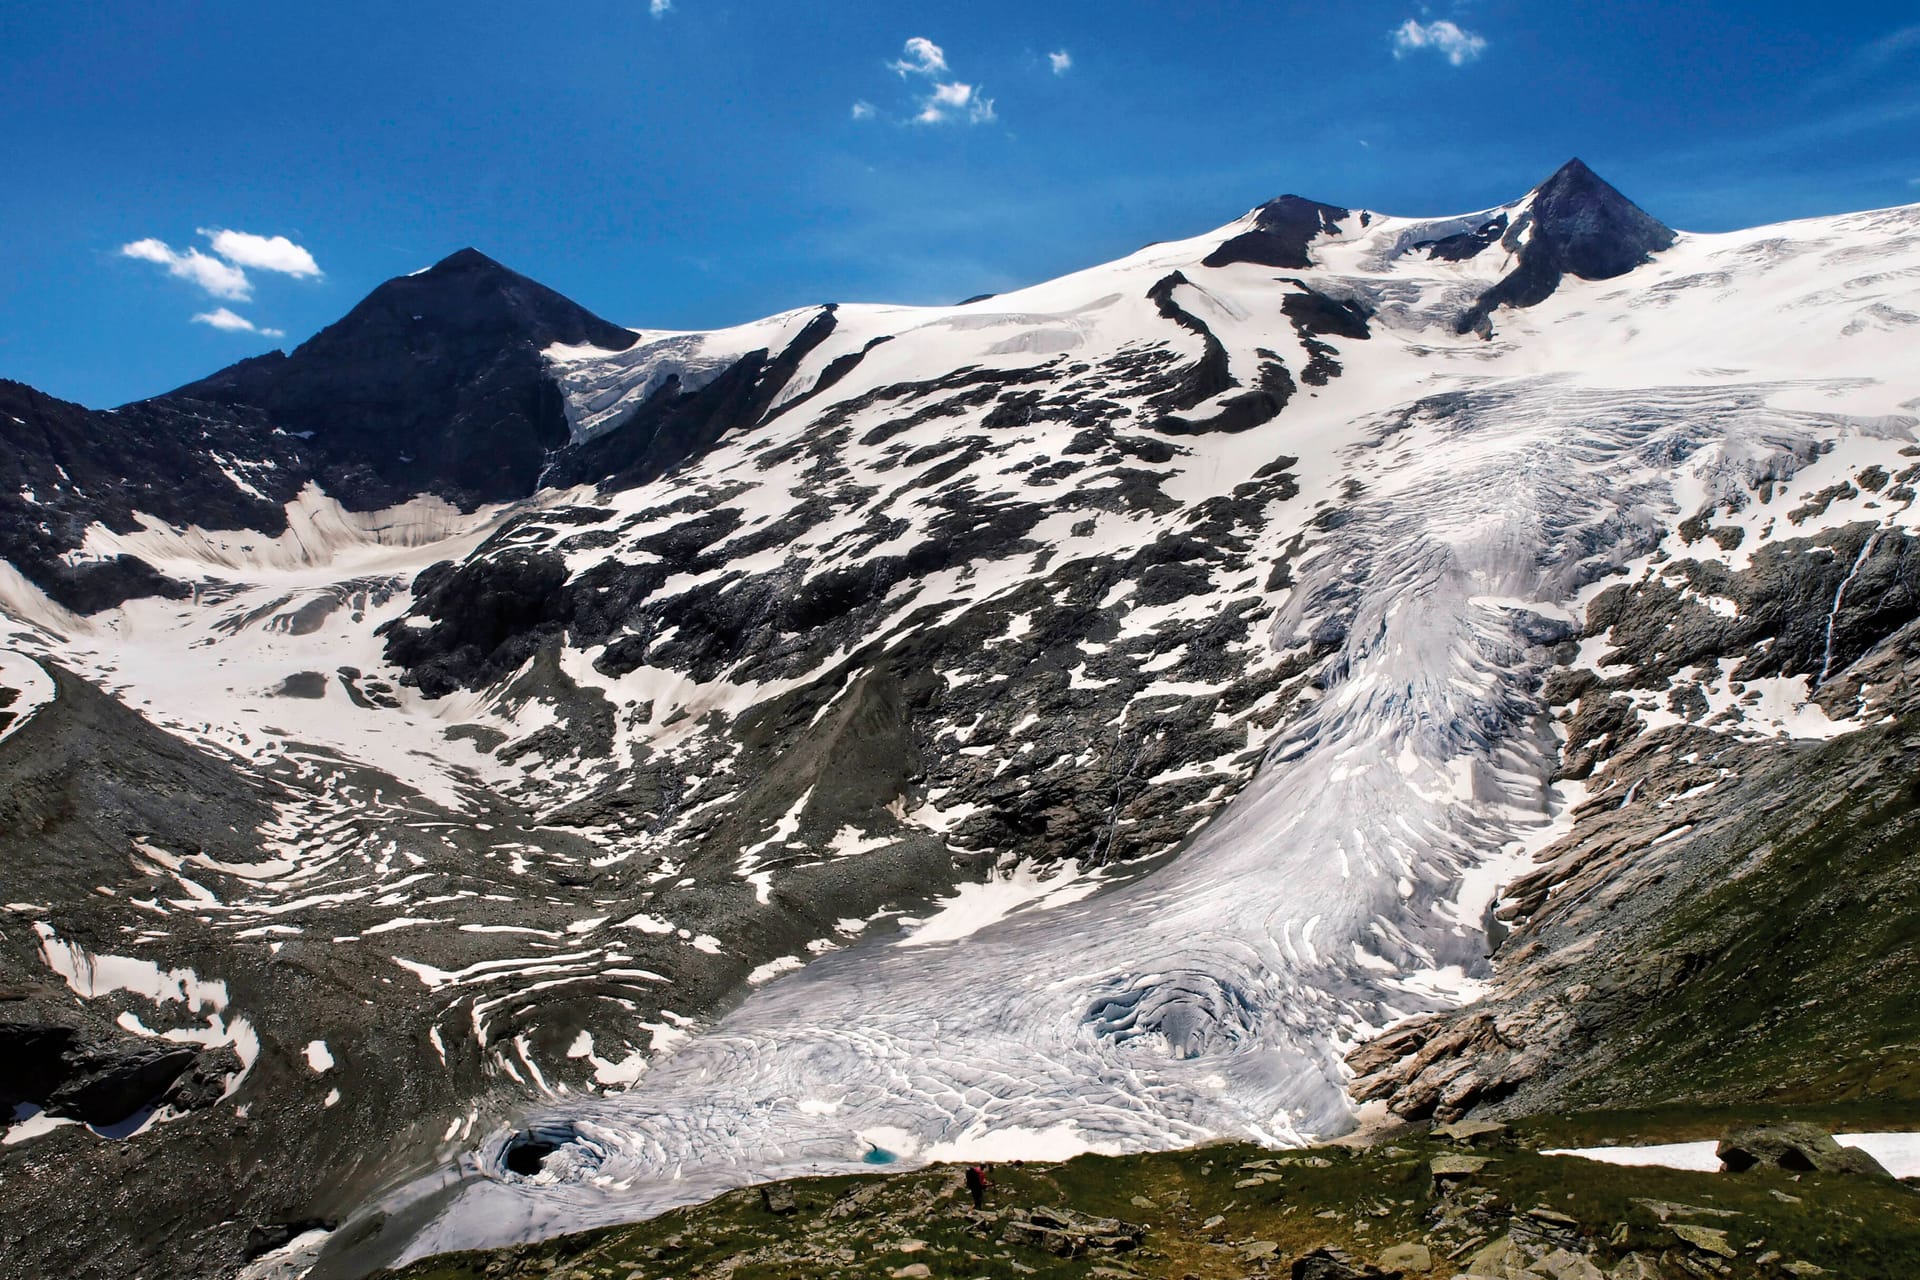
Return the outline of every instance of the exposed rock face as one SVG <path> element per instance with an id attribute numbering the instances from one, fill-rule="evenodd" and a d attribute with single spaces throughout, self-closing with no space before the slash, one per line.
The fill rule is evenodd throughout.
<path id="1" fill-rule="evenodd" d="M 1094 1216 L 1059 1207 L 1045 1207 L 1030 1209 L 1011 1208 L 1005 1211 L 999 1237 L 1009 1244 L 1036 1249 L 1063 1257 L 1076 1258 L 1091 1254 L 1128 1252 L 1139 1248 L 1147 1234 L 1147 1227 L 1115 1218 Z"/>
<path id="2" fill-rule="evenodd" d="M 1204 259 L 1204 266 L 1215 267 L 1243 263 L 1272 267 L 1301 269 L 1313 264 L 1308 248 L 1319 235 L 1338 232 L 1343 222 L 1354 215 L 1348 210 L 1287 194 L 1257 208 L 1253 227 L 1226 241 Z"/>
<path id="3" fill-rule="evenodd" d="M 1357 1260 L 1339 1249 L 1318 1248 L 1294 1260 L 1289 1269 L 1290 1280 L 1399 1280 L 1403 1273 L 1396 1269 L 1387 1269 Z"/>
<path id="4" fill-rule="evenodd" d="M 1532 307 L 1553 294 L 1566 274 L 1589 280 L 1607 280 L 1629 272 L 1674 243 L 1676 234 L 1633 204 L 1576 158 L 1535 191 L 1530 206 L 1504 230 L 1499 241 L 1519 258 L 1514 270 L 1487 291 L 1456 322 L 1460 333 L 1481 329 L 1501 306 Z M 1472 242 L 1483 242 L 1496 225 L 1490 222 L 1467 238 L 1438 242 L 1433 255 L 1453 260 L 1473 256 Z"/>
<path id="5" fill-rule="evenodd" d="M 1796 1172 L 1844 1173 L 1885 1179 L 1892 1176 L 1869 1154 L 1856 1148 L 1842 1146 L 1830 1135 L 1810 1124 L 1778 1123 L 1743 1127 L 1729 1132 L 1718 1142 L 1716 1152 L 1728 1172 L 1739 1173 L 1760 1167 Z"/>
<path id="6" fill-rule="evenodd" d="M 12 1116 L 25 1109 L 107 1130 L 136 1127 L 151 1112 L 165 1106 L 178 1114 L 202 1109 L 216 1102 L 243 1065 L 230 1047 L 203 1048 L 154 1036 L 130 1033 L 49 988 L 0 988 L 0 1111 Z"/>
<path id="7" fill-rule="evenodd" d="M 257 413 L 204 414 L 187 405 L 145 401 L 107 414 L 55 399 L 19 383 L 0 380 L 0 557 L 67 609 L 90 614 L 145 595 L 182 597 L 188 588 L 128 556 L 72 563 L 63 555 L 81 546 L 89 526 L 96 522 L 118 533 L 131 533 L 142 527 L 136 513 L 175 525 L 255 529 L 274 535 L 287 527 L 284 504 L 296 496 L 308 472 L 303 442 L 273 432 Z"/>
<path id="8" fill-rule="evenodd" d="M 0 1217 L 56 1224 L 5 1247 L 44 1274 L 216 1274 L 307 1223 L 344 1221 L 342 1256 L 392 1258 L 441 1204 L 355 1216 L 371 1191 L 453 1164 L 529 1200 L 492 1220 L 536 1231 L 530 1204 L 591 1197 L 615 1130 L 525 1113 L 526 1107 L 653 1107 L 648 1088 L 727 1043 L 722 1013 L 797 990 L 766 1037 L 767 1088 L 737 1089 L 728 1063 L 638 1126 L 655 1152 L 684 1139 L 686 1181 L 746 1177 L 792 1146 L 754 1136 L 804 1116 L 831 1163 L 863 1104 L 936 1144 L 973 1107 L 988 1128 L 1093 1102 L 1114 1140 L 1146 1145 L 1238 1130 L 1276 1080 L 1299 1094 L 1246 1123 L 1336 1126 L 1348 1113 L 1335 1051 L 1368 1024 L 1450 1003 L 1485 972 L 1481 911 L 1449 908 L 1487 854 L 1533 832 L 1553 769 L 1591 789 L 1574 830 L 1514 884 L 1487 943 L 1511 926 L 1487 1006 L 1397 1027 L 1355 1060 L 1405 1115 L 1632 1093 L 1649 1080 L 1905 1083 L 1911 946 L 1876 904 L 1906 904 L 1916 580 L 1909 403 L 1839 337 L 1758 383 L 1744 326 L 1711 323 L 1759 304 L 1840 334 L 1906 323 L 1849 261 L 1906 253 L 1911 227 L 1887 213 L 1792 230 L 1794 251 L 1831 260 L 1780 285 L 1770 240 L 1681 244 L 1689 275 L 1662 258 L 1507 344 L 1451 334 L 1461 309 L 1614 276 L 1662 248 L 1631 207 L 1577 165 L 1502 212 L 1415 223 L 1283 197 L 1233 229 L 969 307 L 815 307 L 713 334 L 634 337 L 472 252 L 385 287 L 311 343 L 110 414 L 0 386 L 0 553 L 77 620 L 0 574 L 6 659 L 51 658 L 58 696 L 38 704 L 24 667 L 0 697 L 0 977 L 64 981 L 9 1025 L 31 1123 L 161 1105 L 127 1141 L 64 1123 L 0 1148 Z M 1698 387 L 1637 386 L 1638 358 L 1666 372 L 1665 308 L 1701 347 Z M 1477 1190 L 1497 1164 L 1448 1180 L 1457 1220 L 1492 1229 Z M 1073 1249 L 1129 1233 L 1032 1217 L 1025 1228 Z M 889 1009 L 899 1060 L 943 1062 L 906 1080 L 870 1052 Z M 1251 779 L 1276 805 L 1215 824 Z M 837 1088 L 799 1090 L 781 1076 L 803 1058 Z M 1809 724 L 1852 735 L 1816 748 L 1790 738 Z M 845 1082 L 872 1063 L 881 1086 L 860 1102 Z M 123 1222 L 140 1222 L 145 1253 L 114 1251 Z M 1188 856 L 1217 835 L 1233 872 Z M 1676 482 L 1712 500 L 1670 511 Z M 1595 334 L 1623 353 L 1596 375 Z M 1885 1003 L 1837 997 L 1858 978 Z"/>
<path id="9" fill-rule="evenodd" d="M 1905 780 L 1920 716 L 1920 651 L 1911 538 L 1881 522 L 1889 476 L 1811 504 L 1781 497 L 1787 481 L 1767 467 L 1751 477 L 1763 500 L 1712 507 L 1680 528 L 1642 575 L 1600 591 L 1588 609 L 1589 655 L 1548 680 L 1566 730 L 1561 772 L 1589 788 L 1568 835 L 1541 853 L 1539 866 L 1506 886 L 1500 917 L 1514 928 L 1495 953 L 1491 997 L 1458 1012 L 1404 1022 L 1351 1054 L 1358 1098 L 1385 1098 L 1400 1115 L 1440 1117 L 1688 1099 L 1814 1098 L 1853 1088 L 1911 1089 L 1914 1070 L 1887 1046 L 1913 1034 L 1912 944 L 1895 923 L 1913 918 L 1920 880 L 1898 851 L 1912 840 L 1917 816 Z M 1801 689 L 1795 725 L 1769 728 L 1761 707 L 1762 689 Z M 1834 719 L 1859 727 L 1823 744 L 1793 741 L 1793 733 L 1830 734 Z M 1793 533 L 1816 515 L 1827 527 L 1804 537 Z M 1743 530 L 1763 527 L 1774 535 L 1757 547 Z"/>
<path id="10" fill-rule="evenodd" d="M 468 247 L 423 272 L 387 281 L 342 318 L 284 357 L 276 353 L 249 360 L 162 397 L 167 402 L 197 401 L 253 411 L 287 432 L 308 433 L 322 461 L 318 476 L 329 491 L 356 508 L 388 506 L 428 491 L 465 506 L 524 497 L 535 489 L 548 456 L 569 439 L 564 408 L 540 352 L 551 344 L 590 345 L 619 351 L 633 344 L 634 335 Z"/>
<path id="11" fill-rule="evenodd" d="M 547 484 L 597 483 L 609 489 L 624 489 L 651 482 L 706 452 L 728 431 L 752 429 L 774 412 L 775 399 L 787 389 L 800 363 L 835 331 L 835 307 L 826 306 L 779 352 L 763 348 L 745 354 L 713 380 L 695 389 L 685 389 L 673 375 L 613 431 L 597 437 L 557 462 L 543 478 Z M 828 389 L 855 366 L 865 352 L 854 353 L 822 373 L 812 392 Z M 782 410 L 800 402 L 796 399 L 780 406 Z"/>

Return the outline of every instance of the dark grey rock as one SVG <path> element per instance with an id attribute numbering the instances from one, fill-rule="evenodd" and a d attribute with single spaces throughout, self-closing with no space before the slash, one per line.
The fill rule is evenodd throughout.
<path id="1" fill-rule="evenodd" d="M 1796 1172 L 1840 1173 L 1886 1179 L 1892 1177 L 1870 1154 L 1856 1148 L 1842 1146 L 1831 1135 L 1809 1124 L 1787 1122 L 1740 1127 L 1729 1131 L 1719 1141 L 1715 1150 L 1726 1172 L 1741 1173 L 1758 1167 Z"/>
<path id="2" fill-rule="evenodd" d="M 1302 269 L 1313 265 L 1308 246 L 1321 234 L 1340 231 L 1342 222 L 1352 216 L 1349 210 L 1316 202 L 1294 195 L 1284 195 L 1257 208 L 1253 228 L 1226 241 L 1203 260 L 1207 268 L 1243 263 L 1282 268 Z"/>
<path id="3" fill-rule="evenodd" d="M 1674 243 L 1675 233 L 1632 203 L 1576 158 L 1565 165 L 1534 192 L 1531 206 L 1505 231 L 1501 241 L 1520 255 L 1515 269 L 1488 290 L 1455 322 L 1459 333 L 1485 329 L 1492 314 L 1501 306 L 1532 307 L 1552 295 L 1565 274 L 1589 280 L 1611 279 L 1631 271 Z"/>
<path id="4" fill-rule="evenodd" d="M 1389 1271 L 1355 1259 L 1343 1251 L 1330 1247 L 1321 1247 L 1313 1250 L 1294 1260 L 1289 1269 L 1290 1280 L 1399 1280 L 1402 1274 L 1398 1271 Z"/>

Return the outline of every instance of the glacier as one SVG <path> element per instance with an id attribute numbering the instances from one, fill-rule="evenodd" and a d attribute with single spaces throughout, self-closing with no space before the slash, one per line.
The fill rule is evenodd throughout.
<path id="1" fill-rule="evenodd" d="M 466 1063 L 495 1090 L 409 1136 L 402 1179 L 373 1206 L 415 1222 L 405 1256 L 519 1240 L 647 1215 L 753 1181 L 894 1164 L 1167 1148 L 1225 1135 L 1293 1145 L 1353 1128 L 1344 1053 L 1401 1017 L 1470 1000 L 1487 974 L 1486 918 L 1500 887 L 1563 829 L 1581 788 L 1554 782 L 1559 740 L 1540 685 L 1579 643 L 1585 603 L 1606 583 L 1649 571 L 1683 519 L 1713 509 L 1745 531 L 1742 543 L 1690 552 L 1740 562 L 1771 537 L 1869 513 L 1886 528 L 1920 529 L 1913 503 L 1862 497 L 1802 524 L 1782 509 L 1871 465 L 1908 466 L 1920 396 L 1907 370 L 1920 310 L 1920 206 L 1677 240 L 1642 266 L 1610 280 L 1569 279 L 1535 306 L 1493 311 L 1488 332 L 1458 333 L 1454 321 L 1516 261 L 1501 243 L 1459 260 L 1420 247 L 1531 213 L 1524 202 L 1442 220 L 1355 213 L 1315 233 L 1308 267 L 1207 261 L 1260 217 L 997 298 L 939 309 L 847 304 L 755 430 L 730 433 L 670 477 L 611 494 L 583 485 L 465 512 L 435 498 L 354 514 L 314 487 L 298 496 L 282 537 L 165 526 L 91 530 L 76 559 L 136 555 L 195 588 L 186 601 L 138 600 L 82 620 L 0 565 L 12 649 L 67 664 L 181 738 L 308 789 L 277 802 L 260 863 L 225 863 L 202 851 L 135 849 L 149 924 L 126 947 L 160 946 L 191 918 L 273 956 L 285 945 L 355 946 L 424 1013 L 420 1071 Z M 925 387 L 980 372 L 1059 383 L 1087 367 L 1222 367 L 1236 384 L 1182 407 L 1186 426 L 1224 422 L 1278 352 L 1303 377 L 1283 412 L 1244 429 L 1174 433 L 1156 472 L 1170 508 L 1221 498 L 1284 455 L 1298 481 L 1248 552 L 1262 567 L 1170 605 L 1108 599 L 1123 636 L 1256 594 L 1270 613 L 1248 662 L 1297 665 L 1306 687 L 1272 731 L 1221 710 L 1211 726 L 1244 738 L 1258 769 L 1187 766 L 1232 796 L 1176 849 L 1134 865 L 1087 856 L 1064 873 L 998 863 L 991 888 L 963 887 L 920 933 L 896 911 L 841 923 L 834 939 L 741 967 L 743 997 L 711 1020 L 597 995 L 620 1009 L 547 1045 L 527 1009 L 612 976 L 629 992 L 669 988 L 643 946 L 731 961 L 721 928 L 651 900 L 682 871 L 653 837 L 581 828 L 546 846 L 544 820 L 648 759 L 715 766 L 689 788 L 690 809 L 726 802 L 725 757 L 691 754 L 711 722 L 736 722 L 852 659 L 850 650 L 700 671 L 647 660 L 613 675 L 603 659 L 625 636 L 559 648 L 553 667 L 619 712 L 607 760 L 573 747 L 515 753 L 563 724 L 563 708 L 538 688 L 539 661 L 437 697 L 404 682 L 379 632 L 430 627 L 408 595 L 429 571 L 552 541 L 572 576 L 645 562 L 681 497 L 708 497 L 757 548 L 668 578 L 686 593 L 806 560 L 817 574 L 858 571 L 934 535 L 937 450 L 986 424 L 992 400 L 951 408 Z M 1003 421 L 971 464 L 977 500 L 1049 506 L 1019 545 L 888 586 L 881 638 L 909 635 L 932 604 L 953 612 L 1045 585 L 1041 565 L 1119 559 L 1149 544 L 1190 512 L 1069 507 L 1034 464 L 1071 453 L 1072 422 Z M 628 349 L 549 348 L 575 441 L 604 442 L 665 387 L 707 387 L 734 356 L 787 343 L 826 313 L 810 309 L 711 334 L 640 333 Z M 793 857 L 809 788 L 728 862 L 741 909 L 764 906 L 807 856 L 859 865 L 895 831 L 949 838 L 966 815 L 928 794 Z M 1325 356 L 1282 308 L 1299 289 L 1368 314 L 1370 337 L 1338 340 L 1333 377 L 1304 378 Z M 529 870 L 632 867 L 639 898 L 616 905 L 558 893 Z M 1784 681 L 1753 714 L 1784 735 L 1845 733 Z M 353 1043 L 345 1032 L 320 1042 L 339 1071 L 301 1069 L 301 1086 L 351 1108 Z M 0 673 L 43 708 L 52 682 L 30 658 L 0 653 Z M 1151 664 L 1144 701 L 1208 692 Z M 602 516 L 620 533 L 569 540 L 568 511 Z M 595 1089 L 550 1084 L 542 1068 L 590 1063 Z M 787 512 L 817 498 L 830 516 L 778 539 Z M 453 879 L 455 825 L 486 850 Z M 323 694 L 292 705 L 272 692 L 309 675 Z M 503 796 L 525 808 L 514 828 L 489 803 Z M 1122 386 L 1111 395 L 1134 412 L 1148 397 Z"/>
<path id="2" fill-rule="evenodd" d="M 1244 791 L 1169 865 L 1071 904 L 1021 912 L 957 941 L 916 947 L 885 940 L 827 956 L 755 993 L 731 1014 L 658 1062 L 629 1092 L 542 1109 L 527 1125 L 562 1153 L 528 1176 L 505 1163 L 523 1129 L 501 1129 L 474 1155 L 455 1199 L 408 1248 L 408 1257 L 601 1225 L 697 1201 L 744 1182 L 859 1169 L 878 1159 L 920 1162 L 1156 1149 L 1230 1135 L 1284 1146 L 1344 1132 L 1356 1122 L 1339 1062 L 1346 1048 L 1401 1015 L 1446 1005 L 1485 964 L 1490 867 L 1516 869 L 1553 834 L 1566 802 L 1550 784 L 1557 744 L 1538 694 L 1554 645 L 1574 637 L 1582 592 L 1655 550 L 1676 517 L 1675 474 L 1729 455 L 1766 458 L 1782 476 L 1838 438 L 1910 440 L 1910 427 L 1771 405 L 1766 383 L 1610 388 L 1539 374 L 1482 379 L 1352 423 L 1336 454 L 1340 490 L 1359 494 L 1309 546 L 1272 629 L 1279 649 L 1337 633 L 1312 706 L 1283 726 Z"/>

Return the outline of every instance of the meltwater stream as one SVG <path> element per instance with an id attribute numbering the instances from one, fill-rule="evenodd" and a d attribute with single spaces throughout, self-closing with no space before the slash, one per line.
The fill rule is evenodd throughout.
<path id="1" fill-rule="evenodd" d="M 407 1255 L 503 1243 L 644 1216 L 756 1180 L 857 1168 L 877 1150 L 910 1164 L 963 1155 L 1164 1148 L 1226 1134 L 1282 1145 L 1341 1131 L 1352 1119 L 1339 1058 L 1365 1028 L 1451 999 L 1432 975 L 1482 964 L 1488 863 L 1546 828 L 1554 741 L 1537 694 L 1549 644 L 1573 631 L 1566 606 L 1582 586 L 1650 548 L 1673 519 L 1673 479 L 1684 464 L 1715 485 L 1737 487 L 1766 468 L 1783 475 L 1842 423 L 1767 409 L 1762 388 L 1594 393 L 1541 378 L 1434 398 L 1369 424 L 1341 458 L 1346 477 L 1362 486 L 1343 520 L 1324 521 L 1274 624 L 1276 644 L 1331 640 L 1319 698 L 1282 728 L 1255 779 L 1182 855 L 1152 875 L 1073 904 L 1013 917 L 959 941 L 907 948 L 879 943 L 828 956 L 760 991 L 621 1095 L 561 1102 L 531 1125 L 547 1154 L 538 1169 L 500 1133 L 473 1157 L 466 1181 L 408 1246 Z"/>

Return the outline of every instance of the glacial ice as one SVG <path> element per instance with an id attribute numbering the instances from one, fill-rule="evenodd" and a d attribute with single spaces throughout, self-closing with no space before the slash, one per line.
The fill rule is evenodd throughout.
<path id="1" fill-rule="evenodd" d="M 835 953 L 756 991 L 733 1014 L 655 1063 L 627 1094 L 560 1102 L 534 1123 L 588 1134 L 593 1158 L 529 1180 L 503 1164 L 517 1131 L 498 1132 L 475 1157 L 475 1173 L 409 1255 L 589 1227 L 698 1200 L 747 1181 L 860 1167 L 881 1130 L 898 1159 L 917 1163 L 960 1151 L 1021 1149 L 1016 1134 L 1048 1134 L 1048 1149 L 1136 1150 L 1230 1135 L 1283 1145 L 1341 1131 L 1352 1123 L 1340 1055 L 1372 1026 L 1460 999 L 1485 966 L 1477 903 L 1459 900 L 1469 879 L 1484 896 L 1488 858 L 1538 845 L 1552 829 L 1554 742 L 1537 692 L 1549 645 L 1575 632 L 1565 606 L 1600 576 L 1653 549 L 1674 517 L 1673 468 L 1711 445 L 1791 457 L 1836 429 L 1833 418 L 1770 409 L 1760 388 L 1584 389 L 1551 378 L 1525 378 L 1420 401 L 1367 422 L 1341 454 L 1358 498 L 1317 536 L 1274 623 L 1274 643 L 1291 649 L 1311 634 L 1339 639 L 1323 665 L 1323 695 L 1281 730 L 1248 788 L 1167 867 L 1076 901 L 1032 906 L 952 942 L 877 941 Z"/>

